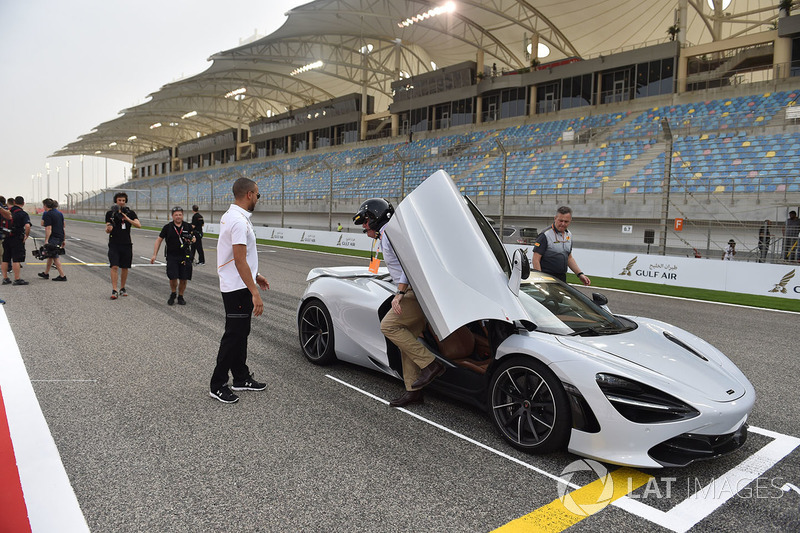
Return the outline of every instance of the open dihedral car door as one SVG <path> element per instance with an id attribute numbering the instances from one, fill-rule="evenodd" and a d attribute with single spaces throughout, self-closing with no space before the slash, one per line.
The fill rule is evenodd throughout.
<path id="1" fill-rule="evenodd" d="M 444 338 L 461 326 L 475 320 L 494 319 L 510 322 L 529 319 L 517 296 L 508 288 L 510 269 L 508 257 L 502 244 L 482 214 L 466 199 L 461 196 L 449 175 L 440 170 L 429 177 L 404 199 L 398 205 L 394 216 L 386 226 L 386 234 L 397 254 L 413 289 L 434 331 L 439 338 Z"/>

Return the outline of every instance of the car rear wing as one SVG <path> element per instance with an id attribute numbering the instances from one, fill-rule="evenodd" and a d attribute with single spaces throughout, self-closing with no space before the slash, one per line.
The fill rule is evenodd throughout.
<path id="1" fill-rule="evenodd" d="M 369 277 L 381 279 L 389 275 L 388 269 L 384 267 L 379 268 L 377 274 L 370 271 L 368 267 L 360 267 L 349 266 L 345 267 L 320 267 L 310 270 L 305 281 L 309 282 L 315 279 L 323 277 L 346 278 L 354 278 Z"/>

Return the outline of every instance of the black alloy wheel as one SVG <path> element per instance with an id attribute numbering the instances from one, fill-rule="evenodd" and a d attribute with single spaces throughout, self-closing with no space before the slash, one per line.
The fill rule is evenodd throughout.
<path id="1" fill-rule="evenodd" d="M 543 364 L 531 358 L 515 358 L 500 365 L 492 380 L 489 399 L 492 420 L 501 434 L 512 446 L 530 453 L 547 453 L 562 449 L 567 443 L 571 427 L 571 415 L 567 396 L 558 378 Z"/>
<path id="2" fill-rule="evenodd" d="M 316 299 L 311 299 L 303 305 L 298 315 L 298 322 L 299 340 L 304 356 L 313 363 L 321 365 L 326 365 L 335 361 L 333 328 L 329 312 L 323 303 Z"/>

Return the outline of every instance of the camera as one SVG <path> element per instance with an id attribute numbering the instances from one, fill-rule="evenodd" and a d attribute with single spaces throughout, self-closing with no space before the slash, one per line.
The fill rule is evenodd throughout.
<path id="1" fill-rule="evenodd" d="M 124 221 L 123 214 L 128 215 L 131 211 L 128 206 L 124 206 L 120 208 L 120 205 L 114 204 L 111 208 L 113 221 L 118 224 L 122 224 Z"/>
<path id="2" fill-rule="evenodd" d="M 183 256 L 181 261 L 182 265 L 187 263 L 191 264 L 192 240 L 194 239 L 194 232 L 183 232 L 181 235 L 181 239 L 180 248 Z"/>
<path id="3" fill-rule="evenodd" d="M 36 259 L 43 260 L 56 257 L 59 255 L 65 254 L 65 249 L 56 245 L 50 243 L 46 243 L 38 249 L 33 249 L 32 254 Z"/>

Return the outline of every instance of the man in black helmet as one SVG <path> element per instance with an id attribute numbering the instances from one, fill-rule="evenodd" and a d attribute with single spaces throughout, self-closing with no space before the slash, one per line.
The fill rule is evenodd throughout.
<path id="1" fill-rule="evenodd" d="M 353 218 L 354 223 L 362 226 L 367 235 L 379 241 L 380 250 L 393 281 L 397 286 L 397 290 L 392 300 L 391 308 L 381 321 L 381 332 L 397 346 L 401 353 L 402 366 L 406 392 L 389 403 L 393 407 L 403 407 L 413 403 L 423 403 L 422 389 L 445 371 L 444 365 L 435 358 L 434 354 L 418 341 L 427 321 L 391 244 L 384 227 L 394 213 L 393 206 L 386 199 L 374 198 L 364 202 Z"/>

